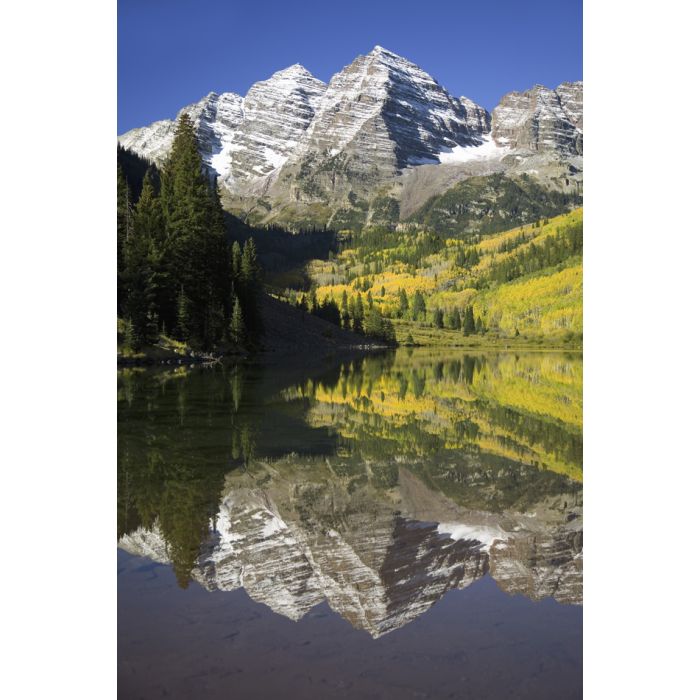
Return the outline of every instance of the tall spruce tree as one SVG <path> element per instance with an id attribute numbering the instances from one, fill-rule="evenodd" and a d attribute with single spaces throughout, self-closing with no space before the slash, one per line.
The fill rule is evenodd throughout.
<path id="1" fill-rule="evenodd" d="M 409 309 L 409 302 L 408 297 L 404 289 L 402 287 L 399 291 L 399 316 L 402 318 L 407 318 Z"/>
<path id="2" fill-rule="evenodd" d="M 237 240 L 233 242 L 231 251 L 232 263 L 232 276 L 234 285 L 239 285 L 242 283 L 241 276 L 242 254 L 241 247 Z"/>
<path id="3" fill-rule="evenodd" d="M 362 333 L 364 326 L 364 307 L 362 299 L 359 293 L 355 296 L 354 310 L 354 314 L 352 322 L 352 330 L 358 333 Z"/>
<path id="4" fill-rule="evenodd" d="M 412 306 L 412 316 L 414 321 L 421 320 L 425 319 L 426 309 L 425 300 L 421 292 L 417 290 L 414 294 Z"/>
<path id="5" fill-rule="evenodd" d="M 220 340 L 225 332 L 225 315 L 229 305 L 231 267 L 225 239 L 225 228 L 218 192 L 207 176 L 198 149 L 193 122 L 186 113 L 179 118 L 170 154 L 163 167 L 160 198 L 162 205 L 165 228 L 165 240 L 162 253 L 166 287 L 163 291 L 164 302 L 163 319 L 167 328 L 173 328 L 179 324 L 180 303 L 178 297 L 180 288 L 189 305 L 188 341 L 194 345 L 208 348 Z"/>
<path id="6" fill-rule="evenodd" d="M 452 330 L 459 330 L 461 325 L 461 319 L 459 311 L 457 308 L 453 308 L 448 315 L 447 320 L 447 326 Z"/>
<path id="7" fill-rule="evenodd" d="M 248 238 L 244 245 L 241 258 L 241 287 L 240 294 L 246 328 L 251 340 L 256 339 L 263 331 L 260 309 L 260 299 L 262 291 L 262 282 L 261 269 L 258 261 L 256 248 L 253 238 Z"/>
<path id="8" fill-rule="evenodd" d="M 463 323 L 463 335 L 470 335 L 476 332 L 476 326 L 474 317 L 473 306 L 469 304 L 465 311 Z"/>
<path id="9" fill-rule="evenodd" d="M 117 282 L 118 314 L 124 314 L 126 295 L 124 278 L 125 264 L 125 244 L 131 233 L 133 226 L 129 186 L 121 167 L 118 163 L 117 168 Z"/>
<path id="10" fill-rule="evenodd" d="M 132 323 L 135 342 L 137 347 L 155 342 L 158 334 L 158 281 L 157 270 L 159 259 L 157 252 L 163 236 L 162 215 L 150 176 L 146 176 L 144 180 L 139 200 L 130 218 L 129 233 L 123 245 L 123 272 L 124 314 Z"/>
<path id="11" fill-rule="evenodd" d="M 231 321 L 230 328 L 232 341 L 238 345 L 244 345 L 246 341 L 245 324 L 242 308 L 240 303 L 238 297 L 234 295 Z"/>
<path id="12" fill-rule="evenodd" d="M 341 326 L 348 329 L 350 318 L 348 303 L 348 297 L 347 292 L 348 291 L 344 290 L 342 295 L 341 302 Z"/>

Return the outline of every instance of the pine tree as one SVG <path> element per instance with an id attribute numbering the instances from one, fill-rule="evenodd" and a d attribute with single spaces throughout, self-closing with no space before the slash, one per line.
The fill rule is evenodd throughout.
<path id="1" fill-rule="evenodd" d="M 311 290 L 309 297 L 309 310 L 311 314 L 317 315 L 319 310 L 318 300 L 315 288 Z"/>
<path id="2" fill-rule="evenodd" d="M 463 333 L 465 336 L 470 335 L 476 332 L 476 327 L 474 317 L 473 306 L 469 305 L 465 311 L 463 323 Z"/>
<path id="3" fill-rule="evenodd" d="M 137 348 L 137 344 L 135 336 L 133 324 L 131 320 L 128 317 L 124 322 L 124 340 L 123 342 L 125 347 L 130 350 L 133 350 Z"/>
<path id="4" fill-rule="evenodd" d="M 232 341 L 238 345 L 243 345 L 245 342 L 245 324 L 241 305 L 237 296 L 234 293 L 232 314 L 230 328 Z"/>
<path id="5" fill-rule="evenodd" d="M 161 219 L 157 200 L 150 179 L 145 178 L 139 200 L 130 218 L 132 222 L 129 233 L 123 245 L 123 255 L 122 290 L 124 297 L 123 305 L 125 314 L 132 324 L 135 343 L 137 347 L 154 343 L 158 336 L 157 283 L 156 266 L 158 262 L 156 252 L 156 240 L 162 233 Z"/>
<path id="6" fill-rule="evenodd" d="M 413 298 L 412 309 L 412 315 L 414 321 L 421 320 L 425 318 L 426 310 L 425 300 L 423 296 L 420 291 L 416 291 Z"/>
<path id="7" fill-rule="evenodd" d="M 117 281 L 118 313 L 124 313 L 126 294 L 124 284 L 125 256 L 125 245 L 133 229 L 129 186 L 121 167 L 117 164 Z"/>
<path id="8" fill-rule="evenodd" d="M 409 308 L 409 303 L 407 295 L 404 289 L 402 287 L 399 291 L 399 316 L 402 318 L 406 318 L 408 314 Z"/>
<path id="9" fill-rule="evenodd" d="M 444 328 L 444 312 L 439 308 L 434 310 L 433 315 L 433 325 L 439 328 Z"/>
<path id="10" fill-rule="evenodd" d="M 364 323 L 364 308 L 362 299 L 359 293 L 355 298 L 354 308 L 353 325 L 353 331 L 359 333 L 363 333 Z"/>
<path id="11" fill-rule="evenodd" d="M 348 297 L 347 292 L 348 291 L 344 290 L 342 295 L 341 304 L 341 317 L 342 327 L 347 328 L 349 327 L 350 317 L 348 303 Z"/>
<path id="12" fill-rule="evenodd" d="M 448 316 L 448 321 L 447 326 L 452 330 L 458 330 L 461 325 L 461 319 L 458 308 L 453 308 L 450 312 Z"/>
<path id="13" fill-rule="evenodd" d="M 354 326 L 354 321 L 356 313 L 355 306 L 355 301 L 354 297 L 350 297 L 348 304 L 348 321 L 347 328 L 351 330 Z"/>
<path id="14" fill-rule="evenodd" d="M 224 331 L 224 315 L 229 303 L 231 269 L 225 238 L 224 222 L 218 192 L 207 177 L 197 146 L 197 140 L 192 120 L 184 112 L 178 122 L 170 154 L 163 167 L 160 198 L 165 226 L 166 238 L 162 251 L 166 285 L 163 295 L 163 319 L 167 328 L 178 326 L 180 308 L 179 297 L 181 289 L 188 302 L 188 340 L 194 344 L 210 347 L 220 339 Z"/>
<path id="15" fill-rule="evenodd" d="M 248 238 L 245 243 L 242 252 L 240 274 L 241 284 L 239 292 L 245 324 L 250 340 L 255 340 L 263 331 L 259 305 L 262 288 L 261 270 L 258 262 L 256 248 L 253 238 Z"/>
<path id="16" fill-rule="evenodd" d="M 148 239 L 157 245 L 162 245 L 164 238 L 164 224 L 162 207 L 154 186 L 154 177 L 153 169 L 149 168 L 144 178 L 140 196 L 133 213 L 133 227 L 138 234 Z"/>
<path id="17" fill-rule="evenodd" d="M 191 334 L 191 303 L 186 294 L 182 286 L 177 299 L 177 314 L 176 331 L 178 339 L 185 342 L 189 341 Z"/>
<path id="18" fill-rule="evenodd" d="M 241 279 L 242 253 L 240 245 L 238 241 L 234 241 L 231 248 L 232 266 L 232 276 L 234 285 L 240 285 L 242 281 Z"/>

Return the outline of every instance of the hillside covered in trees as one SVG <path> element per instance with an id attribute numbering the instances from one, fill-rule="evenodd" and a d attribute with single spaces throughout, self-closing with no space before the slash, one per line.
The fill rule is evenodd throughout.
<path id="1" fill-rule="evenodd" d="M 327 260 L 312 260 L 295 276 L 289 273 L 278 278 L 281 284 L 290 283 L 283 295 L 292 303 L 299 303 L 298 287 L 305 280 L 308 286 L 306 297 L 334 302 L 340 306 L 344 323 L 351 327 L 367 307 L 376 308 L 381 318 L 390 319 L 400 342 L 406 344 L 472 344 L 480 339 L 554 340 L 560 343 L 579 344 L 582 332 L 582 291 L 583 209 L 578 209 L 551 219 L 543 219 L 497 234 L 466 233 L 456 236 L 442 236 L 425 231 L 410 230 L 401 232 L 374 228 L 341 236 L 337 252 L 330 251 Z"/>

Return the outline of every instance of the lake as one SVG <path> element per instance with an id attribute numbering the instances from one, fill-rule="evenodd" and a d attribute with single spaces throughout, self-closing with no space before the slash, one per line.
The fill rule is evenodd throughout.
<path id="1" fill-rule="evenodd" d="M 179 367 L 162 371 L 129 368 L 118 373 L 118 695 L 123 698 L 534 698 L 580 698 L 582 694 L 582 363 L 580 354 L 512 352 L 476 354 L 443 349 L 405 349 L 320 365 Z"/>

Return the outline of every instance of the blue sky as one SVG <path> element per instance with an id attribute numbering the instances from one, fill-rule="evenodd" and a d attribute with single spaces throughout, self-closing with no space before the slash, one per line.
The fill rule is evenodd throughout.
<path id="1" fill-rule="evenodd" d="M 164 118 L 173 118 L 180 108 L 211 92 L 232 91 L 244 95 L 252 83 L 269 77 L 274 72 L 298 62 L 325 82 L 338 70 L 378 44 L 415 62 L 433 76 L 455 96 L 465 95 L 491 110 L 506 91 L 527 89 L 537 82 L 552 87 L 566 80 L 582 80 L 582 0 L 503 0 L 493 3 L 469 0 L 330 0 L 288 1 L 186 0 L 118 0 L 118 133 Z"/>

